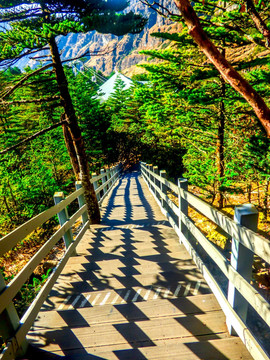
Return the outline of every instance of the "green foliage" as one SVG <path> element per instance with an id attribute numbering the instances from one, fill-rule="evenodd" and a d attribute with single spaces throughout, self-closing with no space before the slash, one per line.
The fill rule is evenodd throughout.
<path id="1" fill-rule="evenodd" d="M 0 215 L 0 232 L 3 234 L 40 212 L 53 205 L 53 196 L 54 192 L 67 189 L 73 181 L 69 159 L 65 146 L 61 129 L 57 128 L 4 155 L 0 155 L 0 196 L 2 200 Z M 3 150 L 19 142 L 29 136 L 59 121 L 61 113 L 58 102 L 36 104 L 32 103 L 15 104 L 9 107 L 4 105 L 0 107 L 0 149 Z M 31 101 L 33 98 L 54 95 L 58 92 L 55 81 L 50 70 L 44 73 L 40 73 L 33 77 L 26 86 L 18 89 L 11 100 L 15 101 L 23 99 Z M 8 71 L 0 74 L 4 91 L 26 75 L 17 72 L 17 76 Z M 33 71 L 28 68 L 27 73 Z"/>
<path id="2" fill-rule="evenodd" d="M 48 269 L 47 272 L 39 276 L 32 275 L 30 279 L 24 284 L 13 300 L 14 305 L 20 318 L 21 318 L 24 313 L 35 298 L 39 292 L 42 286 L 46 281 L 50 275 L 52 269 Z M 0 272 L 4 279 L 6 283 L 9 283 L 15 276 L 16 275 L 10 276 L 6 276 L 5 273 L 5 269 L 1 268 L 0 267 Z M 1 347 L 1 342 L 0 345 Z"/>
<path id="3" fill-rule="evenodd" d="M 91 69 L 87 69 L 75 75 L 71 68 L 65 68 L 68 78 L 70 91 L 80 126 L 82 130 L 83 137 L 85 142 L 86 152 L 92 173 L 118 160 L 117 156 L 115 156 L 113 141 L 108 131 L 110 124 L 110 116 L 105 108 L 105 104 L 100 104 L 99 100 L 96 98 L 98 87 L 97 83 L 92 81 L 92 73 Z"/>
<path id="4" fill-rule="evenodd" d="M 171 47 L 167 46 L 165 50 L 149 50 L 141 52 L 153 59 L 158 59 L 159 63 L 149 63 L 142 65 L 148 72 L 148 85 L 136 89 L 131 97 L 127 97 L 122 110 L 117 109 L 112 116 L 112 128 L 117 132 L 125 135 L 125 139 L 136 139 L 137 147 L 146 161 L 160 165 L 159 158 L 165 160 L 161 166 L 169 170 L 173 178 L 182 175 L 188 177 L 190 183 L 204 189 L 212 202 L 218 197 L 224 197 L 228 194 L 241 192 L 243 187 L 255 181 L 262 180 L 269 174 L 269 143 L 250 108 L 238 94 L 222 81 L 218 72 L 197 49 L 188 34 L 187 30 L 184 26 L 182 31 L 176 34 L 166 33 L 156 33 L 151 35 L 171 41 Z M 222 50 L 225 55 L 235 53 L 236 57 L 235 65 L 258 92 L 267 99 L 269 98 L 269 55 L 259 58 L 254 57 L 265 45 L 263 37 L 255 27 L 249 14 L 234 8 L 230 11 L 223 11 L 221 2 L 211 1 L 204 5 L 200 2 L 195 3 L 196 9 L 202 14 L 201 19 L 206 31 L 211 38 Z M 269 8 L 265 7 L 263 13 L 268 14 Z M 167 158 L 167 154 L 172 155 L 175 159 Z M 133 109 L 133 117 L 129 113 Z M 248 52 L 248 56 L 241 55 Z M 176 157 L 174 151 L 180 156 Z"/>

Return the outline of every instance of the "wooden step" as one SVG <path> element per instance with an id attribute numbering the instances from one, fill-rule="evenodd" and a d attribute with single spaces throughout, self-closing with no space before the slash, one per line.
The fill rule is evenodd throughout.
<path id="1" fill-rule="evenodd" d="M 73 288 L 66 289 L 63 284 L 60 284 L 61 293 L 55 287 L 52 291 L 47 302 L 46 301 L 41 311 L 46 310 L 59 310 L 80 308 L 87 307 L 91 307 L 96 305 L 115 304 L 146 301 L 161 299 L 175 299 L 185 297 L 197 296 L 199 294 L 209 294 L 210 292 L 208 287 L 203 287 L 199 281 L 195 285 L 191 283 L 179 283 L 173 286 L 168 287 L 158 286 L 125 288 L 115 289 L 110 289 L 91 291 L 87 291 L 87 286 L 84 286 L 84 290 L 81 292 L 75 292 Z"/>
<path id="2" fill-rule="evenodd" d="M 106 323 L 90 325 L 85 321 L 83 327 L 75 327 L 71 328 L 70 326 L 60 327 L 56 324 L 52 330 L 41 328 L 37 334 L 37 327 L 34 332 L 29 332 L 28 339 L 41 347 L 46 345 L 46 350 L 51 351 L 58 351 L 60 346 L 62 350 L 68 350 L 82 348 L 122 345 L 124 348 L 131 345 L 131 347 L 152 346 L 158 341 L 166 341 L 169 339 L 176 339 L 180 342 L 192 342 L 196 338 L 203 336 L 207 338 L 215 339 L 228 336 L 224 315 L 221 309 L 203 314 L 193 315 L 186 315 L 170 317 L 147 319 L 140 321 L 128 321 L 124 315 L 121 323 Z M 46 341 L 45 344 L 43 336 L 46 332 Z"/>
<path id="3" fill-rule="evenodd" d="M 77 351 L 65 351 L 66 356 L 65 360 L 88 360 L 92 359 L 121 360 L 152 360 L 156 359 L 167 360 L 243 360 L 252 360 L 249 353 L 243 346 L 239 338 L 227 338 L 223 339 L 217 339 L 200 342 L 195 339 L 194 342 L 182 343 L 176 340 L 163 345 L 155 344 L 155 346 L 124 349 L 113 349 L 101 348 L 91 349 L 84 348 L 79 355 Z"/>
<path id="4" fill-rule="evenodd" d="M 113 276 L 107 277 L 100 273 L 89 273 L 85 272 L 76 274 L 63 274 L 58 280 L 53 289 L 60 292 L 66 292 L 81 293 L 99 290 L 110 290 L 108 289 L 119 290 L 137 287 L 150 288 L 150 287 L 155 288 L 159 287 L 172 290 L 173 291 L 179 285 L 185 288 L 188 287 L 194 289 L 199 286 L 199 293 L 209 293 L 210 291 L 205 280 L 202 277 L 198 270 L 194 270 L 194 274 L 191 272 L 183 273 L 167 272 L 163 272 L 151 274 L 141 274 L 130 276 Z"/>
<path id="5" fill-rule="evenodd" d="M 90 297 L 88 301 L 84 303 L 86 297 L 79 298 L 73 306 L 72 304 L 77 298 L 72 296 L 66 304 L 63 299 L 59 299 L 59 303 L 53 303 L 57 306 L 53 306 L 52 300 L 44 305 L 39 314 L 38 319 L 34 322 L 34 327 L 45 327 L 48 329 L 54 328 L 54 326 L 61 327 L 77 327 L 84 326 L 86 323 L 90 325 L 108 323 L 116 323 L 125 320 L 131 321 L 148 320 L 153 318 L 174 317 L 191 314 L 203 314 L 212 311 L 216 311 L 220 309 L 219 305 L 212 294 L 165 299 L 159 298 L 152 300 L 145 301 L 144 298 L 145 293 L 141 293 L 141 297 L 136 299 L 130 296 L 130 302 L 122 301 L 122 297 L 116 298 L 112 292 L 108 298 L 106 292 L 97 300 L 94 306 L 91 306 L 91 300 L 94 301 L 95 297 Z M 110 303 L 115 300 L 113 305 Z"/>

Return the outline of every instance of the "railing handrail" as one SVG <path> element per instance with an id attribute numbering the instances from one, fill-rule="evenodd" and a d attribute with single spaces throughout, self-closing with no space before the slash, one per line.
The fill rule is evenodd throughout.
<path id="1" fill-rule="evenodd" d="M 75 251 L 77 245 L 89 227 L 90 222 L 87 218 L 87 209 L 83 198 L 84 190 L 80 184 L 76 184 L 77 190 L 64 199 L 60 199 L 58 204 L 39 214 L 5 236 L 0 241 L 0 256 L 9 251 L 20 241 L 55 215 L 66 211 L 67 206 L 76 199 L 78 199 L 79 205 L 79 210 L 74 214 L 70 218 L 67 216 L 61 226 L 27 263 L 7 286 L 1 274 L 0 275 L 0 320 L 4 315 L 4 320 L 8 322 L 7 327 L 10 327 L 8 336 L 0 334 L 8 344 L 0 356 L 0 360 L 6 360 L 13 359 L 23 345 L 26 335 L 46 298 L 69 258 Z M 53 270 L 47 281 L 38 294 L 31 305 L 20 320 L 18 316 L 13 304 L 12 300 L 25 282 L 58 241 L 69 232 L 71 232 L 71 243 L 65 242 L 66 246 L 66 250 L 64 255 L 57 266 Z M 121 164 L 108 168 L 106 171 L 102 170 L 100 175 L 92 177 L 91 181 L 94 186 L 98 199 L 99 206 L 119 178 L 121 170 Z M 83 226 L 74 239 L 71 230 L 72 226 L 81 215 L 83 220 Z M 102 182 L 101 186 L 98 182 Z M 58 193 L 58 198 L 61 193 Z M 101 197 L 101 190 L 103 192 Z"/>
<path id="2" fill-rule="evenodd" d="M 156 174 L 148 168 L 147 172 L 156 179 L 165 185 L 171 190 L 178 195 L 179 190 L 181 195 L 190 205 L 191 205 L 200 212 L 207 217 L 216 224 L 222 228 L 225 232 L 238 240 L 242 244 L 247 248 L 260 257 L 268 263 L 270 263 L 270 241 L 257 233 L 251 230 L 244 226 L 238 224 L 233 220 L 218 210 L 213 207 L 203 200 L 190 192 L 182 189 L 179 189 L 178 186 Z"/>
<path id="3" fill-rule="evenodd" d="M 188 232 L 192 234 L 200 244 L 211 259 L 213 260 L 229 281 L 247 301 L 265 322 L 270 326 L 270 305 L 257 291 L 230 263 L 205 236 L 189 217 L 186 208 L 186 213 L 182 212 L 179 207 L 181 199 L 214 222 L 245 247 L 266 261 L 270 263 L 270 241 L 266 239 L 244 226 L 240 225 L 193 194 L 186 190 L 181 188 L 164 178 L 164 172 L 161 172 L 163 176 L 158 175 L 153 169 L 152 165 L 141 163 L 141 168 L 142 174 L 149 188 L 162 210 L 177 233 L 191 256 L 202 272 L 205 278 L 220 304 L 221 307 L 235 330 L 244 343 L 251 354 L 256 360 L 269 359 L 268 355 L 251 332 L 245 321 L 242 320 L 233 308 L 214 277 L 189 240 L 189 236 L 181 231 L 179 223 L 182 222 Z M 178 207 L 167 195 L 167 191 L 163 189 L 163 184 L 178 196 Z M 174 220 L 178 217 L 178 223 Z M 171 210 L 174 215 L 171 215 Z"/>

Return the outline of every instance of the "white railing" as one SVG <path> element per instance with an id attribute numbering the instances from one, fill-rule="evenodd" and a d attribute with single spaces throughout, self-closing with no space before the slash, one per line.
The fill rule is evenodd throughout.
<path id="1" fill-rule="evenodd" d="M 218 301 L 226 316 L 228 329 L 231 334 L 237 333 L 255 360 L 269 359 L 267 352 L 247 324 L 248 307 L 251 306 L 265 323 L 270 327 L 270 305 L 250 283 L 252 274 L 252 267 L 254 254 L 270 264 L 270 241 L 255 233 L 257 229 L 258 211 L 251 204 L 236 207 L 234 221 L 196 196 L 187 191 L 188 184 L 186 179 L 178 179 L 178 186 L 166 179 L 166 171 L 159 171 L 156 166 L 141 163 L 141 170 L 143 177 L 163 212 L 167 217 L 170 223 L 179 236 L 180 242 L 184 244 L 187 250 L 199 268 Z M 209 241 L 188 215 L 189 206 L 207 217 L 225 231 L 232 240 L 231 257 L 230 261 L 221 253 L 213 243 Z M 200 249 L 211 259 L 226 277 L 229 286 L 226 294 L 207 264 L 207 260 Z M 178 206 L 168 197 L 169 192 L 178 198 Z"/>
<path id="2" fill-rule="evenodd" d="M 7 235 L 0 240 L 0 257 L 9 251 L 33 231 L 57 214 L 61 226 L 37 252 L 26 265 L 14 278 L 10 283 L 6 284 L 3 277 L 0 272 L 0 336 L 6 345 L 0 356 L 0 360 L 9 360 L 14 359 L 16 355 L 22 354 L 26 351 L 27 345 L 25 338 L 37 315 L 42 305 L 71 255 L 74 255 L 77 245 L 89 227 L 89 222 L 87 214 L 87 210 L 83 195 L 84 191 L 80 182 L 76 182 L 76 191 L 64 199 L 63 193 L 56 193 L 54 199 L 56 205 L 36 216 Z M 34 300 L 21 319 L 19 317 L 13 304 L 13 299 L 35 269 L 63 236 L 66 248 L 64 255 L 58 264 L 53 270 L 46 282 Z M 98 199 L 100 205 L 119 177 L 121 172 L 121 164 L 106 170 L 101 170 L 101 174 L 97 176 L 92 176 L 91 182 L 93 183 Z M 79 205 L 79 210 L 69 218 L 66 207 L 77 198 Z M 82 225 L 77 235 L 73 235 L 72 228 L 76 220 L 82 217 Z"/>

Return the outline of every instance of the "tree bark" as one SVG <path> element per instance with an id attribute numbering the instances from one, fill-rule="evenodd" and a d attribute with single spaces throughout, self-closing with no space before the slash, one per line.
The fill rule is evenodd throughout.
<path id="1" fill-rule="evenodd" d="M 97 198 L 92 184 L 90 180 L 90 173 L 85 151 L 84 144 L 71 98 L 68 87 L 67 81 L 62 64 L 58 48 L 54 37 L 51 37 L 48 41 L 51 53 L 53 66 L 55 72 L 57 83 L 59 88 L 61 101 L 65 111 L 67 121 L 78 161 L 80 173 L 80 179 L 84 188 L 84 194 L 88 212 L 88 216 L 91 224 L 96 224 L 100 222 L 100 213 Z"/>
<path id="2" fill-rule="evenodd" d="M 269 48 L 270 46 L 270 31 L 267 26 L 263 19 L 262 19 L 260 15 L 256 9 L 254 4 L 252 0 L 246 0 L 245 2 L 246 6 L 246 10 L 247 12 L 251 17 L 256 27 L 265 38 L 266 40 L 265 46 Z"/>
<path id="3" fill-rule="evenodd" d="M 232 66 L 217 49 L 207 36 L 202 27 L 198 17 L 191 5 L 189 0 L 174 0 L 176 5 L 184 19 L 189 31 L 189 33 L 200 48 L 217 69 L 225 80 L 229 82 L 232 87 L 243 96 L 253 109 L 269 137 L 270 137 L 270 110 L 262 98 L 253 88 Z"/>
<path id="4" fill-rule="evenodd" d="M 70 161 L 76 178 L 76 180 L 80 180 L 80 169 L 79 165 L 78 160 L 72 139 L 72 137 L 69 128 L 66 124 L 63 124 L 62 129 L 63 127 L 63 133 L 66 146 L 67 149 L 70 157 Z"/>
<path id="5" fill-rule="evenodd" d="M 264 202 L 263 215 L 264 213 L 264 219 L 267 220 L 268 216 L 268 203 L 269 193 L 270 179 L 267 179 L 265 185 Z"/>
<path id="6" fill-rule="evenodd" d="M 221 210 L 224 206 L 224 196 L 223 192 L 220 188 L 222 185 L 222 181 L 224 177 L 225 169 L 224 148 L 224 143 L 225 121 L 225 112 L 224 99 L 226 90 L 225 86 L 225 82 L 223 78 L 221 76 L 221 93 L 220 110 L 218 126 L 217 152 L 217 167 L 219 179 L 218 184 L 219 190 L 218 188 L 218 206 Z"/>

